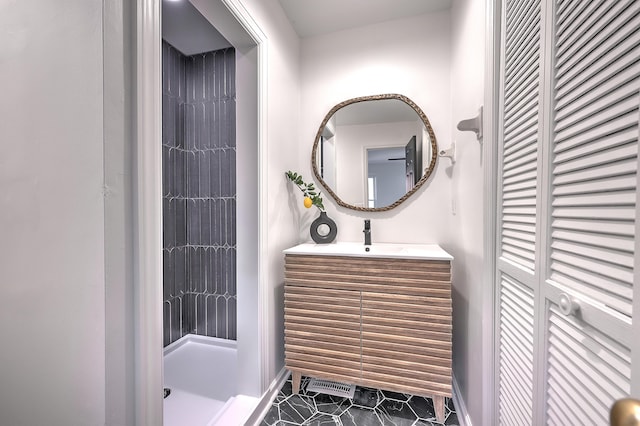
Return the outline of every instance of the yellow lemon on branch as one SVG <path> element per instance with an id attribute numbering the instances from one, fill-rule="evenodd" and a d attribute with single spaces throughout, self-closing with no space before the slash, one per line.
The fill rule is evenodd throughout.
<path id="1" fill-rule="evenodd" d="M 306 208 L 310 208 L 313 204 L 313 202 L 311 198 L 309 197 L 305 197 L 303 203 Z"/>
<path id="2" fill-rule="evenodd" d="M 324 211 L 324 207 L 322 202 L 321 193 L 316 191 L 313 183 L 306 184 L 303 180 L 302 176 L 296 173 L 288 170 L 285 174 L 287 178 L 293 182 L 304 194 L 304 199 L 303 203 L 306 208 L 309 208 L 314 205 L 321 211 Z"/>

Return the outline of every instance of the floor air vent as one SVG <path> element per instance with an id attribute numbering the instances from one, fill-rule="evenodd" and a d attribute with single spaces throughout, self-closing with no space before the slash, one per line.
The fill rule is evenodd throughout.
<path id="1" fill-rule="evenodd" d="M 318 379 L 312 378 L 307 385 L 306 390 L 340 397 L 348 398 L 352 399 L 354 395 L 355 391 L 355 385 L 346 384 L 334 381 Z"/>

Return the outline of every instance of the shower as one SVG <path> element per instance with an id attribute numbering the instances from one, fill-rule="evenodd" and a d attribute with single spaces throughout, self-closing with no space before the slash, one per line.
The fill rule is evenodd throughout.
<path id="1" fill-rule="evenodd" d="M 164 342 L 165 346 L 188 334 L 192 334 L 236 340 L 236 224 L 235 143 L 235 52 L 232 48 L 186 56 L 164 40 L 163 47 L 163 240 L 164 292 Z"/>
<path id="2" fill-rule="evenodd" d="M 227 389 L 235 385 L 235 396 L 229 398 L 216 416 L 221 415 L 220 423 L 229 421 L 228 415 L 236 414 L 235 421 L 243 423 L 267 406 L 260 399 L 269 388 L 269 294 L 266 287 L 267 263 L 263 258 L 266 251 L 266 209 L 261 207 L 262 195 L 266 193 L 266 169 L 261 166 L 266 160 L 266 57 L 266 36 L 249 11 L 237 0 L 184 0 L 177 2 L 165 0 L 145 0 L 136 4 L 136 100 L 135 117 L 137 141 L 134 161 L 137 193 L 136 204 L 135 255 L 138 267 L 134 272 L 136 282 L 134 299 L 135 347 L 133 353 L 136 374 L 135 416 L 142 423 L 161 424 L 163 411 L 181 395 L 176 386 L 163 401 L 162 394 L 169 364 L 196 367 L 194 375 Z M 187 290 L 179 301 L 175 280 L 186 280 L 178 268 L 189 266 L 186 259 L 190 244 L 184 245 L 185 262 L 178 261 L 168 276 L 174 283 L 163 289 L 163 268 L 169 270 L 180 250 L 178 245 L 187 239 L 187 213 L 195 214 L 195 209 L 176 209 L 175 223 L 184 210 L 186 225 L 167 229 L 168 238 L 175 242 L 173 250 L 165 246 L 163 212 L 165 205 L 179 205 L 180 197 L 163 196 L 163 186 L 170 175 L 162 173 L 163 149 L 162 135 L 167 123 L 162 123 L 163 98 L 162 97 L 162 39 L 186 56 L 233 48 L 236 86 L 234 118 L 236 179 L 235 184 L 235 240 L 235 316 L 233 296 L 227 290 L 214 296 L 195 287 Z M 210 345 L 202 340 L 215 340 L 222 352 L 232 352 L 237 366 L 231 379 L 206 379 L 200 367 L 220 366 L 224 357 L 205 355 L 203 364 L 194 359 L 208 352 Z M 227 45 L 192 52 L 181 44 L 179 39 L 211 43 L 213 32 L 205 29 L 204 37 L 193 36 L 207 27 L 220 30 L 215 32 Z M 185 332 L 204 329 L 205 334 L 219 327 L 231 339 L 187 334 L 181 338 L 176 337 Z M 176 10 L 184 6 L 191 9 L 190 15 L 206 25 L 195 25 Z M 182 379 L 194 376 L 193 370 L 186 369 L 173 376 Z M 225 322 L 218 320 L 218 307 L 225 302 Z M 198 247 L 209 255 L 217 250 L 211 247 Z M 186 177 L 177 173 L 173 185 Z M 160 352 L 161 343 L 175 339 Z M 190 424 L 215 424 L 213 419 L 207 422 L 190 422 Z M 163 302 L 173 299 L 173 310 Z M 216 303 L 216 315 L 212 315 L 213 299 Z M 199 351 L 181 351 L 190 348 L 204 349 Z M 203 305 L 206 315 L 202 325 Z M 210 310 L 206 310 L 207 294 Z M 173 36 L 166 34 L 173 27 Z M 165 255 L 170 261 L 164 264 Z"/>
<path id="3" fill-rule="evenodd" d="M 163 291 L 164 393 L 164 425 L 183 424 L 204 425 L 213 424 L 238 395 L 237 297 L 236 141 L 236 51 L 190 3 L 163 3 L 162 80 Z"/>

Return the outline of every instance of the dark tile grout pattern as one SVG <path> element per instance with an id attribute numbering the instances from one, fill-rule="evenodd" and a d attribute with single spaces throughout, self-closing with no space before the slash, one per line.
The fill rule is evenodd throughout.
<path id="1" fill-rule="evenodd" d="M 303 377 L 299 395 L 292 394 L 291 377 L 286 381 L 260 424 L 262 426 L 282 426 L 299 425 L 330 426 L 334 425 L 345 426 L 440 426 L 445 425 L 450 426 L 459 425 L 452 399 L 445 397 L 445 423 L 436 422 L 433 402 L 431 398 L 386 391 L 358 386 L 352 399 L 337 397 L 305 390 L 310 378 Z"/>
<path id="2" fill-rule="evenodd" d="M 187 57 L 163 40 L 163 107 L 162 111 L 163 189 L 164 346 L 189 333 L 231 339 L 236 339 L 236 267 L 235 102 L 235 51 L 231 48 Z"/>

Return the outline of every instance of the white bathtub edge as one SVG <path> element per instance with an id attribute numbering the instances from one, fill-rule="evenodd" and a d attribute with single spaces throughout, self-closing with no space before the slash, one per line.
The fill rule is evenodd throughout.
<path id="1" fill-rule="evenodd" d="M 248 426 L 257 426 L 262 420 L 271 406 L 281 388 L 290 375 L 289 371 L 284 366 L 276 377 L 271 383 L 267 391 L 262 396 L 256 407 L 243 425 Z"/>
<path id="2" fill-rule="evenodd" d="M 224 414 L 227 409 L 232 405 L 234 400 L 235 400 L 235 397 L 230 397 L 226 402 L 222 408 L 214 416 L 207 425 L 208 426 L 214 426 L 217 422 Z"/>
<path id="3" fill-rule="evenodd" d="M 191 342 L 194 343 L 204 344 L 212 346 L 222 347 L 232 349 L 237 349 L 237 343 L 235 340 L 231 340 L 213 337 L 196 335 L 194 334 L 188 334 L 170 344 L 165 347 L 163 351 L 163 355 L 166 356 L 179 348 L 184 345 Z"/>

